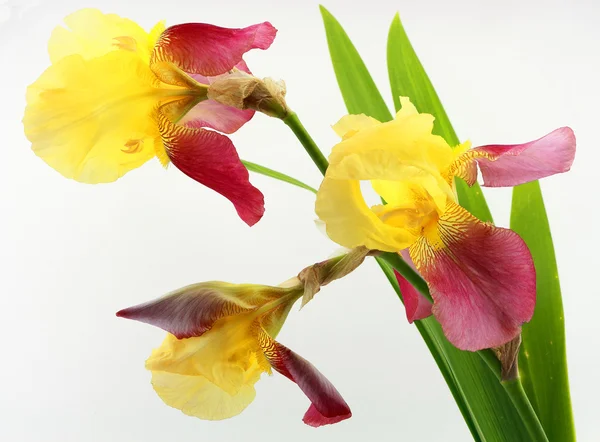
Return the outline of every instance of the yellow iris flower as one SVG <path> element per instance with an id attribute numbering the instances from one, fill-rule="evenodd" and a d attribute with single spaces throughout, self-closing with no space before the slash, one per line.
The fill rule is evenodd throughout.
<path id="1" fill-rule="evenodd" d="M 31 142 L 33 151 L 49 165 L 66 177 L 85 183 L 103 183 L 113 181 L 156 156 L 164 166 L 171 162 L 186 175 L 223 195 L 232 202 L 241 218 L 250 225 L 256 223 L 265 211 L 263 194 L 250 184 L 248 172 L 240 160 L 230 139 L 221 133 L 233 133 L 253 117 L 254 111 L 236 109 L 208 98 L 209 84 L 216 79 L 223 80 L 236 73 L 249 71 L 242 57 L 249 49 L 270 47 L 277 31 L 267 22 L 239 29 L 229 29 L 201 23 L 186 23 L 165 28 L 164 22 L 158 22 L 148 33 L 132 20 L 91 9 L 82 9 L 65 18 L 66 27 L 57 27 L 50 38 L 49 51 L 52 64 L 27 90 L 27 104 L 23 121 L 26 135 Z"/>
<path id="2" fill-rule="evenodd" d="M 569 170 L 575 154 L 575 138 L 570 127 L 560 128 L 537 140 L 517 145 L 489 145 L 470 149 L 469 141 L 452 148 L 442 137 L 432 134 L 434 116 L 419 113 L 409 99 L 402 97 L 402 107 L 393 121 L 383 123 L 364 115 L 348 115 L 333 127 L 343 140 L 332 149 L 329 167 L 317 194 L 316 213 L 325 224 L 328 236 L 340 245 L 350 248 L 364 246 L 369 249 L 400 253 L 412 262 L 428 284 L 434 301 L 433 308 L 398 274 L 399 281 L 410 321 L 434 314 L 442 325 L 449 340 L 460 349 L 475 350 L 503 345 L 519 334 L 522 323 L 530 320 L 535 306 L 535 271 L 528 247 L 515 232 L 480 221 L 459 205 L 454 185 L 455 176 L 461 178 L 471 185 L 475 182 L 479 166 L 486 186 L 512 186 Z M 383 202 L 368 205 L 363 196 L 360 182 L 368 182 Z"/>

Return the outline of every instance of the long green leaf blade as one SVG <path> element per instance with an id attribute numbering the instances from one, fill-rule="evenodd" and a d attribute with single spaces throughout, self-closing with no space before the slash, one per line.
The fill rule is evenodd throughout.
<path id="1" fill-rule="evenodd" d="M 506 393 L 490 370 L 477 354 L 461 351 L 452 346 L 446 339 L 439 324 L 433 317 L 419 322 L 417 326 L 439 367 L 476 441 L 521 442 L 528 441 L 526 430 Z M 345 32 L 337 21 L 325 8 L 321 7 L 329 46 L 335 71 L 344 100 L 350 113 L 365 113 L 382 121 L 388 121 L 392 117 L 362 60 Z M 390 270 L 386 263 L 379 263 L 392 283 Z M 484 212 L 475 214 L 482 218 L 487 218 Z M 430 107 L 424 107 L 421 111 L 427 111 Z M 354 71 L 356 66 L 360 66 L 360 70 Z M 363 85 L 357 89 L 356 84 Z"/>
<path id="2" fill-rule="evenodd" d="M 551 442 L 575 442 L 575 430 L 570 397 L 567 366 L 563 308 L 558 273 L 550 228 L 539 183 L 535 181 L 514 188 L 513 193 L 511 219 L 511 228 L 521 235 L 529 247 L 533 256 L 537 275 L 537 299 L 535 312 L 532 321 L 523 327 L 523 339 L 519 361 L 520 372 L 525 390 Z"/>
<path id="3" fill-rule="evenodd" d="M 336 77 L 345 103 L 349 113 L 354 114 L 363 113 L 380 121 L 388 121 L 393 118 L 388 108 L 364 63 L 345 31 L 325 7 L 320 6 L 321 12 L 326 30 L 326 35 L 330 54 Z"/>
<path id="4" fill-rule="evenodd" d="M 249 171 L 273 178 L 296 186 L 310 191 L 316 194 L 317 190 L 301 181 L 280 172 L 252 162 L 244 160 L 241 160 L 242 163 Z"/>
<path id="5" fill-rule="evenodd" d="M 399 96 L 408 96 L 419 111 L 419 112 L 428 113 L 435 116 L 434 128 L 433 132 L 441 136 L 452 146 L 457 146 L 460 142 L 456 134 L 433 86 L 413 48 L 401 23 L 399 13 L 394 17 L 389 33 L 387 54 L 390 83 L 396 111 L 400 108 Z M 460 204 L 481 220 L 492 221 L 492 217 L 479 185 L 476 184 L 470 188 L 461 180 L 457 180 L 457 188 Z"/>

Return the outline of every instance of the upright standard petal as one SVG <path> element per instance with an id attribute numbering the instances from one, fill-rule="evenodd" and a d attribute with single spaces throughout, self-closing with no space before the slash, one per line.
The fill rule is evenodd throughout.
<path id="1" fill-rule="evenodd" d="M 174 291 L 158 299 L 142 304 L 124 309 L 117 312 L 117 316 L 142 322 L 158 327 L 181 339 L 200 336 L 210 329 L 216 321 L 224 317 L 233 316 L 252 311 L 268 303 L 296 293 L 296 298 L 300 296 L 302 288 L 287 288 L 248 284 L 233 284 L 215 281 L 190 285 Z"/>
<path id="2" fill-rule="evenodd" d="M 433 313 L 440 322 L 449 341 L 460 349 L 472 351 L 499 346 L 511 340 L 520 333 L 521 325 L 531 319 L 535 307 L 536 291 L 535 269 L 531 255 L 525 243 L 515 232 L 479 221 L 458 204 L 449 203 L 447 210 L 440 218 L 436 226 L 431 226 L 419 240 L 410 249 L 410 255 L 419 271 L 428 283 L 434 300 Z"/>
<path id="3" fill-rule="evenodd" d="M 96 9 L 86 8 L 72 13 L 64 19 L 66 27 L 58 26 L 53 31 L 48 46 L 48 52 L 53 63 L 69 55 L 78 54 L 87 59 L 95 58 L 116 50 L 123 49 L 137 53 L 147 64 L 153 47 L 159 34 L 164 30 L 164 23 L 159 22 L 149 34 L 134 21 L 112 14 L 105 14 Z"/>
<path id="4" fill-rule="evenodd" d="M 232 202 L 241 219 L 251 226 L 260 220 L 264 212 L 264 198 L 262 193 L 249 183 L 249 174 L 246 168 L 241 162 L 233 144 L 226 136 L 208 130 L 186 127 L 174 124 L 160 109 L 157 115 L 158 125 L 168 157 L 176 167 L 188 176 L 224 196 Z"/>
<path id="5" fill-rule="evenodd" d="M 273 339 L 264 332 L 259 337 L 262 348 L 267 359 L 274 369 L 292 381 L 296 383 L 311 401 L 311 405 L 305 414 L 303 420 L 306 424 L 315 427 L 331 424 L 350 418 L 352 414 L 349 407 L 340 394 L 330 382 L 309 362 Z"/>
<path id="6" fill-rule="evenodd" d="M 154 156 L 154 143 L 161 138 L 152 115 L 154 107 L 169 92 L 154 88 L 155 77 L 144 62 L 134 53 L 126 51 L 114 51 L 88 61 L 77 55 L 68 56 L 50 67 L 27 89 L 27 104 L 23 121 L 26 136 L 31 141 L 33 151 L 52 167 L 66 177 L 87 183 L 98 183 L 114 181 L 129 171 L 140 166 Z"/>
<path id="7" fill-rule="evenodd" d="M 569 170 L 573 162 L 576 149 L 576 140 L 573 131 L 568 127 L 562 127 L 536 140 L 524 144 L 508 145 L 489 145 L 478 147 L 468 151 L 459 157 L 456 164 L 477 162 L 484 180 L 484 186 L 491 187 L 510 187 L 536 180 Z M 474 169 L 463 166 L 459 166 L 466 171 Z"/>
<path id="8" fill-rule="evenodd" d="M 237 29 L 224 28 L 208 24 L 198 23 L 189 23 L 177 25 L 167 28 L 160 37 L 151 56 L 151 63 L 162 61 L 172 62 L 188 73 L 209 76 L 214 76 L 228 72 L 242 60 L 242 56 L 251 49 L 267 49 L 273 41 L 277 31 L 270 23 L 266 22 L 245 28 Z"/>

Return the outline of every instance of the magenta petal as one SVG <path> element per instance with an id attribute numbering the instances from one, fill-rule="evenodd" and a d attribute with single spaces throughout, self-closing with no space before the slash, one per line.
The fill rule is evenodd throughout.
<path id="1" fill-rule="evenodd" d="M 155 300 L 121 310 L 115 314 L 119 317 L 135 320 L 158 327 L 174 335 L 179 339 L 200 336 L 211 328 L 215 321 L 223 317 L 238 314 L 245 311 L 250 311 L 253 306 L 248 304 L 246 300 L 236 296 L 235 287 L 229 284 L 214 282 L 189 285 Z"/>
<path id="2" fill-rule="evenodd" d="M 237 29 L 224 28 L 208 24 L 196 23 L 189 23 L 177 25 L 167 28 L 163 33 L 156 44 L 151 57 L 151 64 L 161 61 L 168 61 L 173 63 L 181 69 L 191 74 L 200 74 L 208 77 L 225 73 L 242 61 L 242 56 L 251 49 L 267 49 L 273 41 L 277 31 L 270 23 L 265 22 L 245 28 Z"/>
<path id="3" fill-rule="evenodd" d="M 467 153 L 472 155 L 479 165 L 484 181 L 484 186 L 497 187 L 514 186 L 539 179 L 569 170 L 573 162 L 576 149 L 576 140 L 572 129 L 568 127 L 562 127 L 537 140 L 522 144 L 512 145 L 490 145 L 478 147 Z"/>
<path id="4" fill-rule="evenodd" d="M 158 113 L 159 127 L 165 148 L 170 159 L 177 168 L 190 177 L 224 196 L 232 202 L 240 218 L 250 226 L 259 221 L 264 213 L 264 198 L 262 193 L 249 183 L 249 174 L 246 168 L 241 162 L 231 140 L 225 136 L 213 131 L 186 127 L 172 123 L 164 114 Z"/>
<path id="5" fill-rule="evenodd" d="M 409 282 L 399 273 L 394 268 L 394 273 L 398 282 L 405 308 L 408 321 L 412 323 L 416 320 L 421 320 L 432 315 L 432 303 L 427 299 Z"/>
<path id="6" fill-rule="evenodd" d="M 178 123 L 188 127 L 203 128 L 201 127 L 210 128 L 229 134 L 236 131 L 252 118 L 254 114 L 254 110 L 242 110 L 219 103 L 213 100 L 207 100 L 201 102 L 192 108 Z"/>
<path id="7" fill-rule="evenodd" d="M 303 423 L 315 427 L 336 423 L 349 418 L 352 414 L 349 407 L 335 387 L 309 362 L 292 351 L 263 333 L 262 342 L 265 355 L 274 369 L 296 383 L 312 403 L 303 418 Z"/>
<path id="8" fill-rule="evenodd" d="M 535 269 L 530 252 L 523 240 L 515 232 L 479 221 L 459 205 L 451 204 L 438 222 L 438 236 L 443 244 L 429 242 L 425 236 L 410 248 L 410 254 L 418 269 L 428 283 L 434 300 L 433 313 L 442 325 L 446 337 L 458 348 L 471 351 L 500 346 L 516 337 L 520 332 L 522 323 L 530 321 L 534 311 L 536 295 Z"/>

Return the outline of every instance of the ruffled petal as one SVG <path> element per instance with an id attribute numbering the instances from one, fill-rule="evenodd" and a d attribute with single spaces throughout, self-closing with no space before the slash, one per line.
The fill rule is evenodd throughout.
<path id="1" fill-rule="evenodd" d="M 249 284 L 233 284 L 222 282 L 213 281 L 190 285 L 174 291 L 158 299 L 142 304 L 124 309 L 117 312 L 117 316 L 142 322 L 158 327 L 181 339 L 200 336 L 210 329 L 217 320 L 224 317 L 237 315 L 249 312 L 269 302 L 279 299 L 292 293 L 297 289 L 266 286 Z"/>
<path id="2" fill-rule="evenodd" d="M 471 177 L 476 176 L 473 172 L 473 167 L 467 164 L 476 161 L 479 166 L 484 182 L 484 186 L 491 187 L 507 187 L 514 186 L 568 171 L 573 163 L 576 150 L 576 140 L 572 129 L 568 127 L 562 127 L 536 140 L 527 143 L 514 145 L 490 145 L 478 147 L 467 152 L 459 157 L 457 164 L 468 163 L 460 168 L 470 173 Z M 475 181 L 471 179 L 471 183 Z"/>
<path id="3" fill-rule="evenodd" d="M 357 115 L 347 115 L 343 117 L 334 125 L 332 127 L 336 134 L 343 139 L 349 138 L 357 133 L 361 130 L 376 126 L 381 123 L 374 118 L 363 114 L 359 114 Z"/>
<path id="4" fill-rule="evenodd" d="M 331 424 L 350 418 L 352 414 L 349 407 L 340 394 L 330 382 L 309 362 L 273 339 L 263 332 L 260 339 L 266 358 L 274 369 L 292 381 L 296 383 L 311 401 L 311 405 L 303 417 L 303 421 L 308 425 L 315 427 Z"/>
<path id="5" fill-rule="evenodd" d="M 394 273 L 396 277 L 405 307 L 407 319 L 409 323 L 413 323 L 416 320 L 420 320 L 432 315 L 432 303 L 427 299 L 408 281 L 398 272 L 394 268 Z"/>
<path id="6" fill-rule="evenodd" d="M 363 245 L 371 250 L 398 251 L 411 245 L 417 238 L 414 234 L 404 228 L 390 226 L 381 221 L 377 216 L 366 204 L 361 193 L 359 181 L 338 179 L 333 179 L 326 176 L 319 189 L 317 196 L 315 209 L 318 216 L 326 225 L 326 230 L 329 237 L 338 244 L 351 249 Z"/>
<path id="7" fill-rule="evenodd" d="M 177 25 L 167 28 L 161 36 L 155 47 L 151 57 L 151 63 L 162 61 L 170 61 L 188 73 L 209 76 L 215 76 L 229 71 L 241 61 L 244 54 L 251 49 L 267 49 L 275 39 L 276 30 L 270 23 L 265 22 L 250 27 L 238 29 L 223 28 L 209 24 L 195 23 L 189 23 Z"/>
<path id="8" fill-rule="evenodd" d="M 75 12 L 67 16 L 64 20 L 66 27 L 59 26 L 54 29 L 49 42 L 48 49 L 52 64 L 69 55 L 78 54 L 88 60 L 116 50 L 123 49 L 137 53 L 147 64 L 152 50 L 158 36 L 164 29 L 164 22 L 159 22 L 149 34 L 136 23 L 130 20 L 114 14 L 105 14 L 96 9 L 86 8 Z"/>
<path id="9" fill-rule="evenodd" d="M 169 405 L 180 409 L 184 412 L 205 419 L 221 419 L 230 417 L 242 411 L 254 399 L 254 386 L 262 374 L 272 370 L 259 345 L 254 332 L 253 318 L 250 314 L 220 319 L 210 331 L 199 337 L 179 340 L 172 335 L 167 335 L 161 346 L 153 351 L 146 363 L 146 368 L 152 372 L 153 385 L 160 397 Z"/>
<path id="10" fill-rule="evenodd" d="M 168 157 L 178 169 L 190 177 L 224 196 L 232 202 L 240 218 L 250 226 L 259 221 L 264 213 L 264 198 L 262 193 L 249 183 L 249 173 L 241 162 L 233 144 L 226 136 L 212 131 L 176 125 L 159 110 L 157 117 L 159 128 Z"/>
<path id="11" fill-rule="evenodd" d="M 144 62 L 134 53 L 126 51 L 114 51 L 97 58 L 85 60 L 79 55 L 68 56 L 50 67 L 27 89 L 27 104 L 23 121 L 26 136 L 31 141 L 33 151 L 52 167 L 66 177 L 87 183 L 111 182 L 133 169 L 137 168 L 154 156 L 154 143 L 160 136 L 156 123 L 153 117 L 154 109 L 163 96 L 164 91 L 154 88 L 155 77 Z"/>
<path id="12" fill-rule="evenodd" d="M 152 386 L 164 403 L 172 407 L 180 410 L 187 415 L 206 420 L 223 420 L 240 414 L 254 399 L 256 394 L 254 385 L 244 385 L 233 395 L 215 385 L 206 378 L 201 376 L 192 376 L 183 374 L 158 371 L 152 371 Z"/>
<path id="13" fill-rule="evenodd" d="M 446 337 L 458 348 L 471 351 L 499 346 L 511 340 L 520 333 L 521 325 L 531 319 L 535 307 L 536 291 L 535 270 L 531 254 L 525 243 L 515 232 L 479 221 L 459 205 L 451 203 L 435 227 L 430 229 L 410 249 L 410 254 L 417 268 L 429 285 L 434 302 L 433 313 L 442 325 Z"/>

